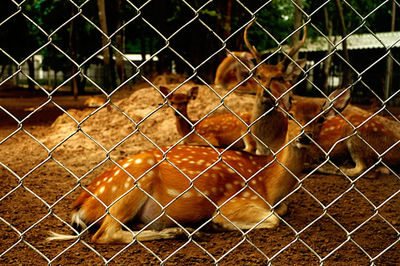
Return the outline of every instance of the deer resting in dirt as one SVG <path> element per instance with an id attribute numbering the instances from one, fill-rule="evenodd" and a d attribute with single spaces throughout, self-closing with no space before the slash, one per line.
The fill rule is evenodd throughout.
<path id="1" fill-rule="evenodd" d="M 400 123 L 378 115 L 358 113 L 349 113 L 344 115 L 345 119 L 339 116 L 329 119 L 325 122 L 317 139 L 318 143 L 326 153 L 330 151 L 329 155 L 331 159 L 336 160 L 341 158 L 350 156 L 354 164 L 353 168 L 340 167 L 341 171 L 350 177 L 358 176 L 379 161 L 380 155 L 383 162 L 390 167 L 398 168 L 400 165 Z M 340 170 L 324 167 L 321 172 L 332 174 L 340 174 Z"/>
<path id="2" fill-rule="evenodd" d="M 217 114 L 208 117 L 199 122 L 195 127 L 196 135 L 191 126 L 198 122 L 189 119 L 187 113 L 187 106 L 190 101 L 196 99 L 198 92 L 198 87 L 194 87 L 185 94 L 177 92 L 170 94 L 168 88 L 160 86 L 160 90 L 165 96 L 168 95 L 168 99 L 175 110 L 177 130 L 181 136 L 186 138 L 183 141 L 184 144 L 209 146 L 203 137 L 211 144 L 216 147 L 227 147 L 231 145 L 235 149 L 243 149 L 248 152 L 259 154 L 268 154 L 271 150 L 276 151 L 279 147 L 272 146 L 267 148 L 262 142 L 267 143 L 270 141 L 261 137 L 265 137 L 263 123 L 273 117 L 264 114 L 256 110 L 264 110 L 262 101 L 256 101 L 252 114 L 246 113 L 242 113 L 238 114 L 242 122 L 232 113 Z M 295 62 L 288 62 L 286 58 L 276 65 L 260 64 L 257 69 L 257 80 L 267 87 L 269 86 L 274 87 L 275 97 L 279 94 L 288 93 L 292 82 L 297 79 L 301 72 L 301 68 L 304 67 L 306 61 L 303 58 Z M 226 83 L 231 84 L 237 80 L 249 75 L 248 71 L 240 64 L 243 64 L 231 56 L 227 56 L 221 63 L 217 69 L 215 81 L 216 86 L 226 89 Z M 245 44 L 252 53 L 244 52 L 232 52 L 248 66 L 253 68 L 254 65 L 251 60 L 255 58 L 259 64 L 262 61 L 259 53 L 249 42 L 247 38 L 247 31 L 251 23 L 245 28 L 244 38 Z M 245 93 L 258 92 L 264 94 L 269 94 L 251 78 L 245 83 L 252 87 L 244 91 Z M 304 44 L 306 36 L 306 28 L 304 28 L 304 33 L 301 42 L 293 47 L 288 53 L 289 57 L 293 56 Z M 290 100 L 281 101 L 281 107 L 288 109 L 290 104 Z M 263 99 L 262 95 L 258 95 L 258 99 Z M 279 126 L 280 122 L 275 124 Z"/>
<path id="3" fill-rule="evenodd" d="M 227 147 L 232 145 L 232 148 L 241 149 L 245 146 L 241 138 L 241 131 L 237 128 L 246 128 L 246 125 L 250 123 L 250 114 L 246 113 L 239 113 L 240 121 L 233 113 L 224 113 L 212 115 L 200 121 L 201 122 L 192 120 L 188 117 L 187 106 L 190 101 L 195 100 L 198 94 L 198 87 L 193 87 L 186 93 L 175 92 L 170 94 L 169 90 L 166 87 L 160 86 L 160 90 L 165 96 L 169 95 L 168 99 L 175 111 L 177 130 L 181 137 L 185 137 L 182 143 L 189 145 L 199 145 L 208 146 L 208 143 L 203 139 L 206 139 L 209 143 L 215 147 Z M 195 133 L 191 127 L 196 124 Z"/>
<path id="4" fill-rule="evenodd" d="M 276 161 L 272 155 L 260 156 L 238 151 L 226 150 L 215 150 L 208 147 L 179 145 L 173 148 L 167 147 L 162 148 L 168 161 L 164 160 L 162 152 L 158 149 L 153 149 L 119 161 L 117 166 L 107 170 L 96 178 L 87 189 L 90 193 L 85 191 L 80 194 L 73 206 L 72 222 L 84 228 L 97 222 L 101 226 L 91 239 L 96 243 L 129 243 L 135 240 L 143 241 L 174 238 L 191 233 L 182 226 L 185 226 L 203 222 L 213 217 L 212 224 L 215 229 L 226 230 L 261 228 L 275 228 L 279 223 L 279 216 L 284 215 L 287 208 L 285 204 L 279 205 L 286 195 L 292 191 L 298 181 L 294 176 L 300 176 L 303 169 L 305 153 L 309 146 L 311 137 L 320 129 L 322 117 L 330 116 L 333 112 L 318 106 L 297 111 L 297 122 L 289 124 L 294 138 L 290 139 L 288 131 L 281 128 L 288 128 L 288 117 L 275 105 L 275 99 L 270 97 L 263 99 L 269 115 L 279 117 L 270 121 L 279 121 L 282 125 L 278 127 L 270 122 L 264 125 L 269 128 L 268 132 L 277 138 L 268 138 L 271 142 L 265 145 L 282 146 L 276 154 Z M 329 102 L 338 110 L 343 110 L 348 98 L 345 91 L 339 90 L 331 94 Z M 132 220 L 146 224 L 141 231 L 130 231 L 124 224 Z M 79 237 L 53 233 L 49 240 L 58 240 L 73 239 Z M 312 120 L 308 121 L 310 109 L 314 111 Z M 110 207 L 107 214 L 103 204 Z M 298 134 L 300 128 L 304 133 Z M 183 175 L 175 166 L 181 170 Z M 273 88 L 269 88 L 275 93 Z"/>
<path id="5" fill-rule="evenodd" d="M 213 149 L 208 147 L 180 145 L 173 147 L 164 147 L 143 152 L 118 162 L 118 165 L 107 170 L 97 177 L 87 188 L 90 193 L 84 191 L 78 197 L 73 206 L 72 222 L 84 228 L 97 222 L 100 226 L 92 238 L 94 243 L 129 243 L 136 240 L 143 241 L 174 238 L 193 233 L 183 227 L 203 222 L 211 219 L 212 227 L 222 230 L 247 230 L 255 228 L 275 228 L 279 223 L 279 217 L 285 214 L 286 206 L 280 203 L 294 188 L 303 169 L 303 161 L 312 136 L 320 127 L 321 117 L 332 114 L 328 109 L 317 108 L 312 120 L 303 122 L 309 113 L 297 113 L 298 120 L 293 127 L 300 134 L 288 133 L 288 112 L 289 93 L 283 93 L 268 81 L 262 85 L 271 93 L 257 93 L 257 101 L 264 103 L 259 107 L 266 109 L 256 111 L 269 116 L 271 120 L 263 120 L 267 129 L 262 132 L 267 135 L 261 137 L 269 141 L 264 145 L 281 148 L 273 155 L 259 156 L 240 151 Z M 328 107 L 334 106 L 338 110 L 343 109 L 347 102 L 346 92 L 341 90 L 331 94 Z M 145 225 L 140 231 L 132 231 L 124 225 L 132 220 Z M 75 239 L 77 235 L 72 236 L 55 234 L 49 240 Z M 292 140 L 289 135 L 296 135 Z M 103 205 L 108 206 L 108 213 Z"/>

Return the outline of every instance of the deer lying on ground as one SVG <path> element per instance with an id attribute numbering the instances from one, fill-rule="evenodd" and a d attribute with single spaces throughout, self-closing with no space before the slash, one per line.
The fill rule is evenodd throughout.
<path id="1" fill-rule="evenodd" d="M 322 147 L 325 152 L 332 150 L 329 154 L 331 159 L 336 160 L 345 157 L 349 154 L 355 165 L 354 168 L 339 168 L 347 175 L 353 177 L 362 174 L 364 171 L 378 162 L 378 154 L 382 156 L 382 161 L 390 167 L 400 167 L 400 123 L 378 115 L 355 113 L 349 113 L 344 115 L 346 120 L 339 116 L 329 119 L 325 122 L 317 139 L 318 144 Z M 323 167 L 322 172 L 330 174 L 341 174 L 337 168 Z"/>
<path id="2" fill-rule="evenodd" d="M 321 116 L 334 114 L 326 109 L 316 108 L 315 118 L 311 121 L 302 122 L 309 113 L 296 112 L 303 134 L 295 135 L 295 139 L 290 139 L 288 132 L 288 118 L 286 114 L 290 106 L 288 93 L 281 91 L 279 86 L 271 86 L 272 82 L 268 79 L 263 85 L 270 93 L 258 92 L 256 98 L 259 107 L 265 110 L 255 110 L 271 119 L 264 120 L 266 146 L 281 147 L 274 155 L 260 156 L 238 151 L 215 149 L 207 147 L 181 145 L 173 147 L 165 147 L 144 152 L 118 162 L 118 166 L 108 169 L 94 180 L 87 190 L 81 193 L 74 204 L 73 223 L 85 228 L 88 224 L 99 223 L 100 227 L 91 239 L 96 243 L 129 243 L 135 240 L 143 241 L 174 238 L 189 233 L 183 226 L 197 224 L 210 219 L 215 229 L 228 230 L 262 228 L 275 228 L 279 223 L 279 216 L 284 215 L 286 211 L 285 205 L 280 203 L 298 182 L 297 176 L 301 174 L 305 152 L 310 142 L 310 137 L 320 128 Z M 331 94 L 329 102 L 338 110 L 342 110 L 349 100 L 345 91 L 338 91 Z M 132 220 L 146 224 L 142 230 L 133 232 L 123 225 Z M 75 239 L 79 236 L 69 236 L 54 234 L 49 240 Z M 300 129 L 297 123 L 291 123 L 290 127 Z"/>
<path id="3" fill-rule="evenodd" d="M 238 119 L 233 113 L 224 113 L 212 115 L 199 122 L 191 120 L 188 116 L 187 110 L 187 106 L 190 101 L 195 100 L 198 94 L 198 87 L 192 87 L 186 94 L 177 92 L 170 94 L 168 89 L 166 87 L 160 86 L 160 90 L 165 96 L 169 95 L 168 99 L 175 110 L 176 122 L 177 130 L 181 137 L 185 137 L 182 144 L 193 145 L 199 145 L 208 146 L 208 143 L 203 139 L 206 139 L 209 143 L 215 147 L 227 147 L 234 143 L 231 148 L 241 149 L 245 146 L 241 138 L 241 131 L 237 129 L 246 129 L 248 124 L 250 123 L 250 114 L 246 113 L 239 113 L 238 115 L 243 122 Z M 192 125 L 197 124 L 194 130 L 198 133 L 192 132 Z"/>
<path id="4" fill-rule="evenodd" d="M 275 136 L 265 145 L 280 146 L 280 150 L 274 155 L 258 156 L 243 152 L 230 150 L 214 149 L 207 147 L 179 145 L 173 148 L 167 147 L 146 151 L 118 162 L 118 166 L 109 169 L 96 178 L 87 189 L 90 193 L 83 191 L 75 201 L 72 222 L 84 228 L 88 225 L 98 222 L 100 227 L 91 239 L 96 243 L 129 243 L 135 240 L 144 241 L 175 238 L 189 233 L 183 226 L 196 224 L 212 219 L 212 227 L 221 230 L 247 230 L 255 228 L 275 228 L 279 223 L 279 216 L 284 215 L 287 209 L 285 204 L 278 205 L 294 188 L 302 171 L 306 150 L 309 146 L 311 137 L 319 131 L 324 117 L 335 113 L 320 106 L 310 107 L 306 104 L 296 112 L 296 121 L 289 125 L 292 135 L 296 135 L 294 139 L 290 139 L 288 131 L 281 128 L 288 128 L 288 117 L 276 105 L 272 97 L 259 93 L 257 98 L 262 97 L 266 111 L 271 118 L 264 126 L 270 129 L 264 132 Z M 342 110 L 349 101 L 347 91 L 339 90 L 331 94 L 328 103 L 334 100 L 332 104 L 337 110 Z M 134 232 L 128 230 L 124 224 L 132 220 L 146 224 L 142 230 Z M 54 234 L 49 240 L 75 239 L 79 236 Z M 285 100 L 289 96 L 285 95 L 280 100 Z M 293 134 L 302 130 L 303 134 Z M 275 94 L 274 88 L 268 88 Z M 276 126 L 276 121 L 283 125 Z M 109 207 L 107 214 L 105 206 Z"/>
<path id="5" fill-rule="evenodd" d="M 189 119 L 187 115 L 187 105 L 190 100 L 194 100 L 197 96 L 198 91 L 197 87 L 192 88 L 187 94 L 177 93 L 176 92 L 170 95 L 168 89 L 164 87 L 160 87 L 161 92 L 165 95 L 169 95 L 169 100 L 173 106 L 178 112 L 175 111 L 177 127 L 178 131 L 182 137 L 188 136 L 184 139 L 184 144 L 197 145 L 208 145 L 199 135 L 206 139 L 211 144 L 216 147 L 229 147 L 233 142 L 232 148 L 239 149 L 243 149 L 248 152 L 267 155 L 271 150 L 274 151 L 281 147 L 271 147 L 267 148 L 260 143 L 269 141 L 261 138 L 267 136 L 263 132 L 264 128 L 256 125 L 261 125 L 271 117 L 253 111 L 252 118 L 250 113 L 242 113 L 237 115 L 244 121 L 240 121 L 233 113 L 228 113 L 209 116 L 196 125 L 195 129 L 198 134 L 192 132 L 192 125 L 197 122 Z M 286 57 L 276 65 L 259 64 L 257 70 L 257 78 L 259 82 L 275 88 L 275 98 L 278 94 L 289 93 L 292 81 L 296 80 L 305 64 L 306 60 L 302 59 L 295 62 L 288 62 Z M 231 89 L 236 81 L 238 83 L 243 80 L 249 75 L 249 71 L 243 67 L 242 63 L 230 55 L 224 59 L 217 69 L 215 81 L 215 86 L 225 89 Z M 254 59 L 260 64 L 261 59 L 260 55 L 256 48 L 250 44 L 247 38 L 247 31 L 251 23 L 245 28 L 244 38 L 245 44 L 252 53 L 244 52 L 233 52 L 241 61 L 251 69 L 255 67 L 251 59 Z M 237 90 L 247 93 L 258 92 L 268 94 L 256 81 L 250 79 Z M 301 42 L 292 48 L 288 53 L 288 57 L 293 56 L 304 44 L 306 37 L 306 28 L 304 28 L 304 33 Z M 290 105 L 289 100 L 281 101 L 281 107 L 286 108 Z M 256 102 L 255 110 L 263 110 L 262 106 L 262 102 Z M 253 124 L 249 131 L 250 119 Z M 261 94 L 257 99 L 262 99 Z M 248 86 L 245 90 L 242 86 Z"/>
<path id="6" fill-rule="evenodd" d="M 400 126 L 398 122 L 379 116 L 368 119 L 372 114 L 353 113 L 349 113 L 344 116 L 353 126 L 349 125 L 346 121 L 339 116 L 328 120 L 323 124 L 320 136 L 316 140 L 326 153 L 335 145 L 335 147 L 329 154 L 330 158 L 336 161 L 349 157 L 352 159 L 355 165 L 354 168 L 341 168 L 344 173 L 350 176 L 357 176 L 378 161 L 378 157 L 377 153 L 384 155 L 382 158 L 384 163 L 393 167 L 398 167 L 400 164 Z M 258 85 L 253 79 L 249 79 L 245 82 L 243 82 L 248 75 L 248 70 L 254 67 L 252 60 L 259 58 L 258 53 L 249 48 L 252 53 L 244 52 L 231 52 L 234 56 L 228 55 L 219 66 L 216 73 L 215 82 L 216 86 L 223 89 L 230 90 L 238 86 L 235 90 L 237 92 L 253 92 Z M 251 141 L 252 137 L 249 133 L 244 140 L 248 144 L 244 150 L 252 153 L 265 154 L 269 153 L 264 146 L 259 141 L 255 152 Z M 330 174 L 340 174 L 339 170 L 328 167 L 321 167 L 318 171 Z M 354 133 L 354 127 L 357 127 L 357 132 L 358 136 L 354 136 L 346 140 L 341 140 Z M 241 129 L 242 135 L 246 129 Z M 255 127 L 252 132 L 256 133 Z M 247 47 L 251 47 L 248 43 Z M 370 147 L 365 142 L 369 143 Z"/>

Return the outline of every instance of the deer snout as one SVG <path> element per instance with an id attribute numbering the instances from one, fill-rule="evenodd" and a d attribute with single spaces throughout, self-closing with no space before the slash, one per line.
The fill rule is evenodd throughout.
<path id="1" fill-rule="evenodd" d="M 305 132 L 304 134 L 299 137 L 299 143 L 305 145 L 309 145 L 311 143 L 312 133 L 310 132 Z"/>

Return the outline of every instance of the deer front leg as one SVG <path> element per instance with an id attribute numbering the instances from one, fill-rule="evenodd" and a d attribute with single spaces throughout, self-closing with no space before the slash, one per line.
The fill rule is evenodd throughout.
<path id="1" fill-rule="evenodd" d="M 348 140 L 346 143 L 348 150 L 352 159 L 355 164 L 355 168 L 341 168 L 342 171 L 347 175 L 351 177 L 354 177 L 360 175 L 366 168 L 367 170 L 367 166 L 364 159 L 363 158 L 363 154 L 371 152 L 368 150 L 363 150 L 359 148 L 364 147 L 368 149 L 370 149 L 361 143 L 357 143 L 361 141 L 356 139 L 355 138 L 354 136 L 353 139 Z"/>
<path id="2" fill-rule="evenodd" d="M 250 203 L 240 199 L 233 199 L 223 206 L 219 212 L 221 214 L 214 218 L 213 221 L 217 228 L 223 230 L 231 231 L 239 229 L 246 230 L 256 227 L 259 229 L 264 228 L 272 229 L 279 225 L 279 218 L 275 214 L 271 212 L 266 204 L 259 201 L 250 202 Z M 217 211 L 215 214 L 219 213 Z"/>
<path id="3" fill-rule="evenodd" d="M 255 147 L 256 145 L 254 140 L 250 133 L 248 134 L 243 137 L 244 147 L 243 151 L 254 154 L 255 152 Z M 243 131 L 242 136 L 244 133 Z"/>

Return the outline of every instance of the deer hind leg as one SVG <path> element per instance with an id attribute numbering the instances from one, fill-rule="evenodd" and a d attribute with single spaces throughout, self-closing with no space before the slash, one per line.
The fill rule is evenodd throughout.
<path id="1" fill-rule="evenodd" d="M 104 218 L 99 230 L 92 236 L 92 241 L 96 243 L 128 243 L 132 241 L 134 236 L 131 232 L 122 229 L 122 225 L 133 219 L 147 202 L 151 200 L 144 191 L 151 194 L 153 190 L 153 184 L 156 183 L 153 176 L 149 176 L 145 175 L 138 183 L 139 187 L 134 188 L 120 199 L 113 204 L 109 209 L 109 214 Z"/>
<path id="2" fill-rule="evenodd" d="M 265 228 L 271 229 L 276 227 L 279 223 L 279 218 L 275 214 L 268 210 L 268 206 L 264 203 L 260 204 L 255 203 L 250 203 L 239 199 L 230 202 L 223 206 L 220 210 L 221 215 L 219 215 L 212 220 L 217 229 L 230 231 L 238 229 L 247 230 L 252 228 L 256 226 L 258 229 Z"/>
<path id="3" fill-rule="evenodd" d="M 141 241 L 145 241 L 165 239 L 180 238 L 187 235 L 185 229 L 177 227 L 164 229 L 159 231 L 155 230 L 131 231 L 123 230 L 122 225 L 123 224 L 133 219 L 137 215 L 139 210 L 146 204 L 146 202 L 153 199 L 148 198 L 146 194 L 138 189 L 136 188 L 122 198 L 111 207 L 109 211 L 111 215 L 107 215 L 104 219 L 103 222 L 97 232 L 93 235 L 92 240 L 95 243 L 101 244 L 116 243 L 129 243 L 135 240 Z M 141 187 L 150 192 L 148 183 L 147 186 L 142 185 Z"/>
<path id="4" fill-rule="evenodd" d="M 182 228 L 178 227 L 167 228 L 159 231 L 155 230 L 131 231 L 133 232 L 122 230 L 120 224 L 115 220 L 108 221 L 107 226 L 104 231 L 101 231 L 101 235 L 97 236 L 100 230 L 93 236 L 92 241 L 98 244 L 119 243 L 129 243 L 135 240 L 140 241 L 146 241 L 159 240 L 172 239 L 187 238 L 186 230 Z"/>
<path id="5" fill-rule="evenodd" d="M 133 237 L 132 233 L 128 231 L 124 231 L 121 224 L 130 221 L 136 215 L 138 211 L 145 203 L 149 199 L 143 192 L 136 188 L 130 192 L 114 204 L 109 210 L 110 215 L 106 216 L 97 232 L 93 235 L 92 240 L 93 242 L 101 244 L 112 243 L 128 243 L 133 241 Z"/>

